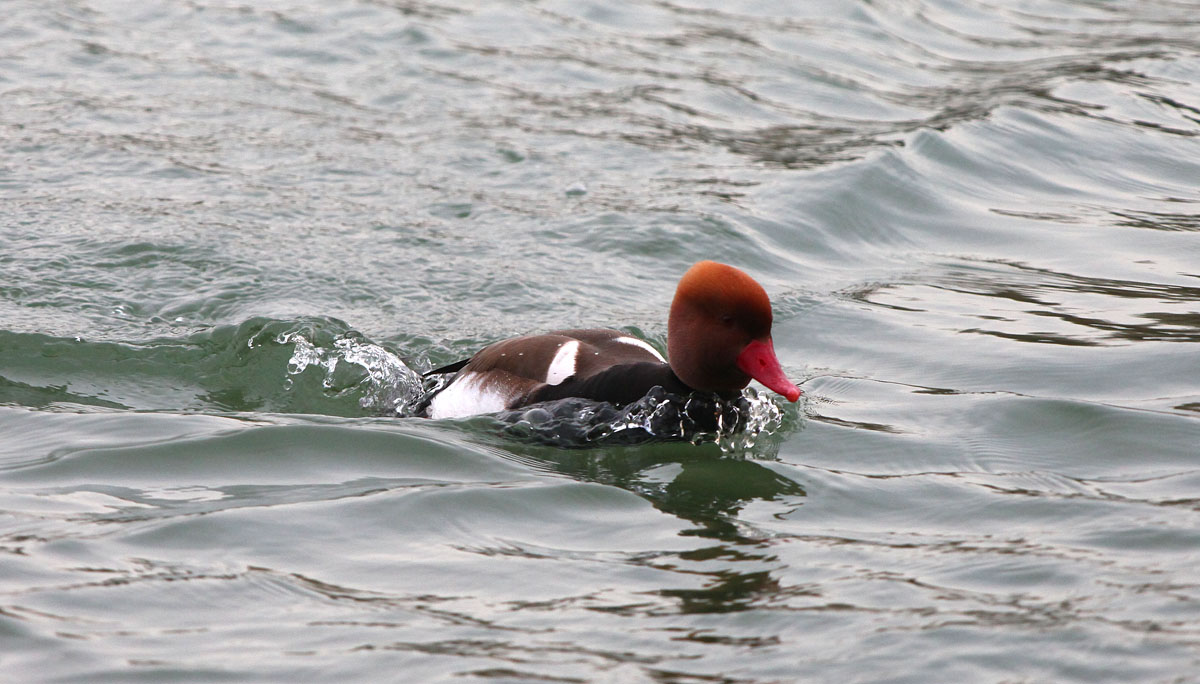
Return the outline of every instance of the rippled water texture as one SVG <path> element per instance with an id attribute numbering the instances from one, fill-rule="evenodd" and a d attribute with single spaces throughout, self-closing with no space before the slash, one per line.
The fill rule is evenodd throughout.
<path id="1" fill-rule="evenodd" d="M 161 681 L 1077 682 L 1200 682 L 1200 4 L 1181 0 L 936 0 L 543 2 L 7 0 L 0 27 L 0 680 L 13 681 Z M 774 298 L 776 351 L 806 398 L 758 405 L 769 419 L 745 441 L 555 448 L 529 428 L 487 417 L 442 422 L 405 418 L 421 373 L 511 334 L 612 324 L 663 349 L 672 287 L 689 264 L 710 257 L 752 272 Z"/>

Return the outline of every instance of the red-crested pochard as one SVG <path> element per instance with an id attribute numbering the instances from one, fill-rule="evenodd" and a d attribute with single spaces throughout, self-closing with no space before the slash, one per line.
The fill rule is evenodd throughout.
<path id="1" fill-rule="evenodd" d="M 761 285 L 738 268 L 710 261 L 701 261 L 690 268 L 680 280 L 670 309 L 667 340 L 669 363 L 650 344 L 624 333 L 606 329 L 563 330 L 508 339 L 486 347 L 467 360 L 437 369 L 428 374 L 459 372 L 452 382 L 433 397 L 426 412 L 430 418 L 451 418 L 512 409 L 544 401 L 576 397 L 623 405 L 639 400 L 656 385 L 682 396 L 698 390 L 732 398 L 753 379 L 794 402 L 802 395 L 800 389 L 787 379 L 775 354 L 771 337 L 772 315 L 769 299 Z"/>

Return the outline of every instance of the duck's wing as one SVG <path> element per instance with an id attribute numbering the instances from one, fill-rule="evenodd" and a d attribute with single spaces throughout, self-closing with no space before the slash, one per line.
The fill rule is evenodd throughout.
<path id="1" fill-rule="evenodd" d="M 471 358 L 467 358 L 426 372 L 422 374 L 422 377 L 428 377 L 432 375 L 447 374 L 458 372 L 468 364 L 471 360 Z"/>
<path id="2" fill-rule="evenodd" d="M 594 396 L 597 384 L 590 379 L 613 368 L 644 364 L 666 367 L 661 356 L 647 343 L 614 330 L 565 330 L 546 334 L 512 338 L 489 345 L 469 359 L 444 366 L 425 375 L 458 372 L 451 383 L 431 398 L 429 413 L 432 417 L 453 417 L 513 408 L 542 400 L 540 391 L 551 387 L 553 396 L 580 396 L 599 399 L 604 397 Z M 603 384 L 606 390 L 622 383 L 618 375 Z"/>

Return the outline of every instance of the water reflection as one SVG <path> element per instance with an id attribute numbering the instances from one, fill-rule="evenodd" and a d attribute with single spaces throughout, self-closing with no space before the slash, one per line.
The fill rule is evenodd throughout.
<path id="1" fill-rule="evenodd" d="M 777 561 L 766 541 L 737 517 L 748 504 L 757 501 L 784 501 L 806 495 L 803 485 L 753 460 L 723 456 L 715 445 L 658 444 L 644 447 L 601 449 L 586 453 L 547 449 L 522 453 L 517 460 L 569 476 L 582 481 L 613 485 L 634 493 L 649 501 L 655 508 L 694 525 L 681 534 L 713 540 L 718 543 L 677 554 L 678 563 L 671 563 L 660 557 L 652 560 L 653 567 L 709 577 L 703 588 L 662 588 L 658 594 L 678 601 L 680 611 L 691 613 L 728 612 L 747 609 L 765 597 L 778 595 L 781 586 L 773 568 Z"/>
<path id="2" fill-rule="evenodd" d="M 754 460 L 722 455 L 715 445 L 654 444 L 640 447 L 620 448 L 600 448 L 585 452 L 535 448 L 516 451 L 514 459 L 584 481 L 616 486 L 639 495 L 659 509 L 696 525 L 688 534 L 730 542 L 756 544 L 762 539 L 746 535 L 735 520 L 739 511 L 752 501 L 776 501 L 786 497 L 806 495 L 802 485 Z"/>
<path id="3" fill-rule="evenodd" d="M 1117 218 L 1116 224 L 1122 226 L 1151 229 L 1165 231 L 1182 231 L 1195 232 L 1200 231 L 1200 213 L 1175 213 L 1127 210 L 1112 210 L 1110 213 Z"/>
<path id="4" fill-rule="evenodd" d="M 1074 116 L 1177 136 L 1195 137 L 1196 108 L 1160 94 L 1141 93 L 1160 113 L 1129 116 L 1098 90 L 1062 92 L 1065 84 L 1094 83 L 1144 89 L 1162 88 L 1168 82 L 1139 68 L 1142 61 L 1167 59 L 1164 44 L 1186 52 L 1200 49 L 1193 32 L 1182 29 L 1186 22 L 1164 21 L 1162 7 L 1124 17 L 1119 35 L 1103 29 L 1107 20 L 1081 19 L 1066 27 L 1059 17 L 991 12 L 1015 37 L 960 32 L 955 11 L 928 7 L 916 13 L 899 12 L 885 4 L 862 8 L 855 20 L 839 24 L 824 16 L 771 18 L 734 10 L 710 13 L 659 2 L 658 10 L 677 15 L 678 25 L 663 31 L 581 33 L 569 41 L 515 45 L 506 38 L 457 42 L 456 51 L 481 58 L 460 69 L 433 66 L 442 77 L 491 89 L 512 103 L 511 115 L 497 119 L 491 111 L 465 115 L 472 125 L 485 130 L 516 125 L 526 133 L 568 135 L 623 142 L 658 150 L 694 150 L 718 147 L 769 166 L 803 170 L 861 158 L 874 149 L 905 144 L 906 137 L 919 130 L 946 130 L 965 122 L 984 120 L 1003 107 Z M 806 46 L 830 31 L 839 32 L 845 49 L 816 58 Z M 575 34 L 579 17 L 543 10 L 538 19 Z M 550 68 L 587 77 L 544 88 L 540 76 Z M 887 49 L 859 55 L 864 35 L 890 35 Z M 921 47 L 931 32 L 947 42 L 937 52 Z M 914 84 L 893 76 L 914 70 L 924 75 Z M 806 88 L 779 88 L 800 77 Z M 721 98 L 697 97 L 697 93 L 721 93 Z"/>
<path id="5" fill-rule="evenodd" d="M 36 386 L 8 379 L 0 375 L 0 405 L 22 406 L 36 408 L 47 408 L 64 403 L 115 409 L 128 409 L 124 405 L 92 396 L 70 392 L 62 385 Z"/>
<path id="6" fill-rule="evenodd" d="M 842 293 L 846 298 L 882 307 L 913 312 L 934 312 L 952 310 L 979 312 L 968 314 L 975 324 L 957 327 L 957 332 L 986 335 L 1026 342 L 1072 346 L 1092 346 L 1143 341 L 1200 342 L 1200 315 L 1194 310 L 1200 299 L 1200 287 L 1163 283 L 1086 276 L 1002 260 L 975 261 L 966 259 L 959 263 L 936 267 L 941 272 L 915 280 L 870 284 Z M 960 297 L 987 297 L 992 302 L 976 304 L 955 302 Z M 1068 325 L 1060 330 L 1047 330 L 1047 318 Z"/>

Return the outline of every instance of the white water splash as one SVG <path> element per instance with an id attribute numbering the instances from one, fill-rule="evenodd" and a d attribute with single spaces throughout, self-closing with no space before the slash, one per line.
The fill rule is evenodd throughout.
<path id="1" fill-rule="evenodd" d="M 783 427 L 784 410 L 769 396 L 761 396 L 749 389 L 735 400 L 722 400 L 710 395 L 678 396 L 656 388 L 640 400 L 624 407 L 578 398 L 563 399 L 495 414 L 511 434 L 529 437 L 555 445 L 574 448 L 602 444 L 610 445 L 682 440 L 696 444 L 714 442 L 728 455 L 743 455 L 754 449 L 756 458 L 763 456 L 763 447 L 770 451 L 769 443 L 755 449 L 762 439 L 779 431 Z"/>
<path id="2" fill-rule="evenodd" d="M 409 367 L 395 354 L 376 344 L 367 341 L 356 331 L 348 331 L 334 340 L 332 348 L 318 347 L 297 331 L 277 335 L 277 343 L 294 345 L 293 354 L 287 365 L 288 376 L 295 376 L 305 372 L 312 365 L 324 370 L 323 386 L 326 391 L 339 395 L 354 392 L 362 392 L 358 402 L 362 408 L 408 416 L 425 395 L 421 376 Z"/>

